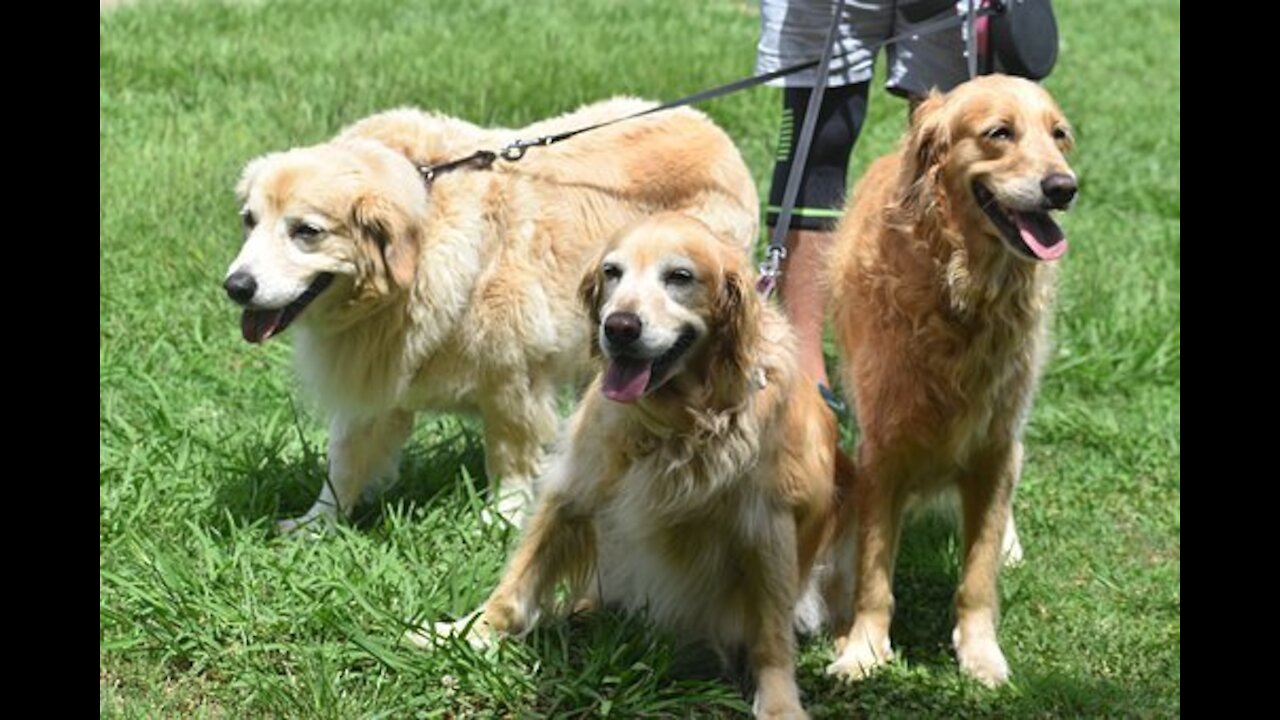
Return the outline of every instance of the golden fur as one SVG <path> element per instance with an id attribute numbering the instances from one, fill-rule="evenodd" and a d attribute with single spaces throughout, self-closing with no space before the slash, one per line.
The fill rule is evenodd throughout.
<path id="1" fill-rule="evenodd" d="M 794 676 L 793 619 L 802 591 L 840 526 L 841 496 L 849 492 L 852 464 L 836 449 L 836 425 L 814 384 L 798 369 L 791 330 L 780 313 L 757 297 L 746 258 L 715 240 L 707 226 L 686 216 L 663 214 L 643 221 L 618 236 L 583 282 L 582 295 L 599 331 L 596 348 L 606 367 L 595 379 L 568 424 L 566 446 L 540 486 L 538 505 L 500 583 L 476 617 L 439 628 L 441 632 L 470 631 L 472 640 L 485 643 L 495 634 L 519 634 L 530 630 L 559 580 L 569 580 L 574 598 L 644 612 L 658 624 L 726 651 L 744 647 L 757 685 L 757 706 L 760 717 L 804 717 Z M 653 376 L 643 395 L 622 403 L 606 398 L 615 364 L 636 356 L 664 358 L 682 331 L 694 338 L 669 365 L 670 370 Z M 632 312 L 642 329 L 633 343 L 620 349 L 607 333 L 611 318 Z M 848 590 L 847 578 L 826 577 L 827 594 Z"/>
<path id="2" fill-rule="evenodd" d="M 1020 555 L 1010 507 L 1022 462 L 1021 436 L 1047 347 L 1047 327 L 1055 266 L 1031 259 L 984 211 L 975 195 L 979 183 L 999 205 L 988 208 L 1012 218 L 1014 210 L 1039 217 L 1051 206 L 1041 188 L 1049 175 L 1069 184 L 1074 197 L 1075 180 L 1064 157 L 1072 141 L 1062 112 L 1042 88 L 1026 80 L 991 75 L 966 83 L 945 96 L 934 94 L 917 111 L 901 149 L 875 162 L 857 187 L 832 250 L 833 309 L 846 386 L 856 407 L 861 436 L 857 457 L 855 622 L 840 642 L 843 652 L 830 671 L 857 678 L 888 659 L 893 567 L 903 510 L 912 497 L 948 487 L 958 490 L 963 520 L 963 573 L 956 600 L 957 620 L 953 640 L 962 670 L 990 685 L 1007 680 L 1008 667 L 996 640 L 998 566 L 1003 533 L 1007 552 Z"/>
<path id="3" fill-rule="evenodd" d="M 476 412 L 484 421 L 487 472 L 502 483 L 503 514 L 515 515 L 540 469 L 542 448 L 554 440 L 558 424 L 553 395 L 558 384 L 586 380 L 589 337 L 575 293 L 583 269 L 617 228 L 654 211 L 679 210 L 700 218 L 743 255 L 757 228 L 757 195 L 749 172 L 729 138 L 700 113 L 687 109 L 664 112 L 593 131 L 551 147 L 534 148 L 518 163 L 499 161 L 489 171 L 465 168 L 439 175 L 428 189 L 414 166 L 458 159 L 478 149 L 495 149 L 516 138 L 528 138 L 617 118 L 651 106 L 648 102 L 623 97 L 518 130 L 482 128 L 454 118 L 404 108 L 376 115 L 347 128 L 333 142 L 267 155 L 248 163 L 237 190 L 245 203 L 246 241 L 227 274 L 254 278 L 257 287 L 244 321 L 246 338 L 257 342 L 269 337 L 283 307 L 295 307 L 323 273 L 335 278 L 297 318 L 295 361 L 307 385 L 331 415 L 330 478 L 307 515 L 281 524 L 286 531 L 303 521 L 349 511 L 373 476 L 392 474 L 417 410 Z"/>

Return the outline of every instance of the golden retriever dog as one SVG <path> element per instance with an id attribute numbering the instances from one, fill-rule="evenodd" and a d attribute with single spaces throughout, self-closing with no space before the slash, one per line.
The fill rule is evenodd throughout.
<path id="1" fill-rule="evenodd" d="M 706 640 L 728 657 L 743 649 L 757 687 L 756 706 L 760 717 L 804 717 L 795 680 L 793 617 L 816 560 L 825 553 L 839 525 L 840 498 L 850 490 L 852 463 L 845 457 L 837 484 L 836 423 L 814 384 L 797 366 L 792 333 L 782 314 L 756 296 L 748 260 L 701 221 L 668 212 L 643 220 L 616 236 L 583 282 L 581 297 L 590 314 L 603 367 L 569 421 L 565 445 L 540 485 L 536 508 L 500 582 L 480 611 L 457 623 L 438 625 L 436 633 L 467 633 L 476 644 L 529 631 L 552 598 L 558 581 L 568 581 L 572 600 L 648 613 L 650 620 L 685 637 Z M 409 636 L 423 646 L 436 641 L 428 631 Z"/>
<path id="2" fill-rule="evenodd" d="M 636 218 L 667 209 L 696 215 L 744 254 L 757 229 L 758 200 L 752 177 L 731 140 L 702 113 L 675 109 L 596 130 L 552 146 L 533 149 L 519 162 L 499 161 L 489 169 L 462 168 L 441 174 L 427 185 L 416 166 L 443 163 L 520 138 L 531 138 L 619 118 L 653 105 L 621 97 L 518 130 L 487 129 L 453 118 L 407 109 L 389 111 L 355 123 L 331 142 L 267 155 L 249 162 L 238 185 L 246 238 L 224 281 L 229 296 L 243 307 L 242 332 L 246 341 L 260 343 L 295 325 L 295 361 L 305 384 L 330 416 L 329 477 L 314 505 L 303 517 L 280 523 L 285 532 L 313 519 L 348 514 L 372 478 L 392 476 L 418 410 L 472 412 L 483 420 L 487 474 L 496 482 L 502 515 L 512 519 L 529 500 L 531 480 L 539 474 L 544 449 L 557 435 L 556 387 L 589 378 L 589 337 L 575 291 L 583 270 L 614 231 Z"/>
<path id="3" fill-rule="evenodd" d="M 1076 179 L 1064 156 L 1074 143 L 1067 120 L 1048 93 L 1028 80 L 990 75 L 963 84 L 944 96 L 935 93 L 918 108 L 900 151 L 875 161 L 855 192 L 832 249 L 833 308 L 846 388 L 856 409 L 861 435 L 856 461 L 856 556 L 854 624 L 839 642 L 843 652 L 829 670 L 851 678 L 860 677 L 891 656 L 892 575 L 903 512 L 910 500 L 944 488 L 958 490 L 962 523 L 963 566 L 952 639 L 962 671 L 993 687 L 1008 679 L 1008 666 L 997 641 L 997 573 L 1004 539 L 1006 555 L 1020 556 L 1010 508 L 1023 459 L 1021 436 L 1044 359 L 1056 261 L 1067 249 L 1066 237 L 1048 213 L 1071 206 L 1077 190 Z"/>

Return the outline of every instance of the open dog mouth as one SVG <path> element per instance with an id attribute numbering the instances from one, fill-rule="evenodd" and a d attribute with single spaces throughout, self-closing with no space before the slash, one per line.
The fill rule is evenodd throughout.
<path id="1" fill-rule="evenodd" d="M 258 344 L 286 329 L 291 322 L 298 317 L 307 306 L 327 288 L 334 278 L 333 273 L 321 273 L 297 299 L 286 306 L 278 309 L 245 309 L 242 318 L 242 335 L 247 342 Z"/>
<path id="2" fill-rule="evenodd" d="M 1047 211 L 1022 211 L 1012 210 L 999 204 L 993 193 L 980 183 L 975 182 L 972 187 L 975 199 L 1009 245 L 1022 254 L 1032 259 L 1051 261 L 1060 258 L 1066 251 L 1068 246 L 1064 233 Z"/>
<path id="3" fill-rule="evenodd" d="M 609 354 L 606 350 L 609 360 L 602 383 L 603 392 L 608 399 L 622 403 L 629 403 L 658 388 L 669 379 L 669 373 L 678 359 L 691 348 L 697 338 L 697 332 L 691 327 L 686 326 L 670 348 L 655 358 L 640 358 Z"/>

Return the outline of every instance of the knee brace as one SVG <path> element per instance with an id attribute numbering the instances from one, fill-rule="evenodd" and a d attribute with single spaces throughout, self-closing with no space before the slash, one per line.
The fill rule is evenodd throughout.
<path id="1" fill-rule="evenodd" d="M 867 82 L 828 88 L 823 97 L 813 138 L 798 191 L 790 225 L 791 229 L 830 230 L 840 218 L 845 199 L 848 162 L 866 116 L 869 84 Z M 765 222 L 771 227 L 775 225 L 794 158 L 794 152 L 804 120 L 811 92 L 810 88 L 784 88 L 782 118 Z"/>

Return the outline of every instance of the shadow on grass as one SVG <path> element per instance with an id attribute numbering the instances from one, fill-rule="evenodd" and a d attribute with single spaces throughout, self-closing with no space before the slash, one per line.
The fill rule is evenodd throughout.
<path id="1" fill-rule="evenodd" d="M 214 522 L 252 523 L 264 519 L 274 521 L 299 516 L 309 509 L 327 478 L 327 465 L 321 448 L 305 442 L 300 456 L 282 453 L 282 439 L 265 439 L 223 450 L 225 479 L 217 493 L 212 511 Z M 459 486 L 453 481 L 464 472 L 474 483 L 477 492 L 483 493 L 487 487 L 482 439 L 476 428 L 451 418 L 433 418 L 424 421 L 406 444 L 401 457 L 399 480 L 393 486 L 373 494 L 372 501 L 361 501 L 354 509 L 349 523 L 358 528 L 367 529 L 379 525 L 387 507 L 400 505 L 409 508 L 427 504 L 443 492 Z"/>
<path id="2" fill-rule="evenodd" d="M 613 611 L 579 613 L 540 627 L 526 638 L 530 652 L 542 666 L 535 685 L 536 706 L 521 713 L 538 717 L 598 717 L 606 713 L 624 717 L 686 717 L 739 718 L 749 710 L 750 684 L 723 667 L 717 654 L 705 643 L 687 643 L 650 625 L 644 618 Z"/>
<path id="3" fill-rule="evenodd" d="M 866 680 L 848 684 L 825 674 L 825 666 L 835 657 L 831 634 L 827 633 L 803 641 L 798 679 L 813 718 L 858 717 L 1046 717 L 1113 716 L 1160 717 L 1176 713 L 1177 701 L 1155 687 L 1120 684 L 1101 679 L 1022 670 L 1013 666 L 1011 685 L 993 691 L 960 674 L 950 641 L 955 620 L 954 597 L 960 574 L 960 543 L 956 523 L 942 515 L 928 515 L 909 522 L 904 532 L 894 580 L 895 606 L 891 640 L 899 660 Z M 1004 610 L 1010 611 L 1018 601 L 1002 592 Z"/>
<path id="4" fill-rule="evenodd" d="M 723 668 L 717 655 L 704 644 L 691 644 L 654 628 L 642 618 L 609 611 L 578 614 L 543 624 L 521 641 L 537 672 L 527 678 L 533 694 L 517 709 L 520 717 L 593 718 L 608 714 L 624 717 L 738 718 L 749 712 L 753 692 L 743 657 L 730 669 Z M 804 703 L 814 718 L 882 717 L 901 718 L 928 717 L 1046 717 L 1113 716 L 1167 717 L 1176 702 L 1154 688 L 1119 684 L 1102 679 L 1016 672 L 1013 684 L 993 691 L 960 674 L 948 649 L 916 654 L 928 657 L 928 662 L 906 661 L 857 684 L 845 683 L 824 674 L 831 655 L 829 636 L 805 641 L 806 658 L 796 672 Z M 826 646 L 818 653 L 810 652 L 815 641 Z"/>
<path id="5" fill-rule="evenodd" d="M 890 669 L 855 683 L 842 682 L 825 674 L 821 668 L 804 668 L 799 678 L 807 707 L 814 719 L 860 717 L 914 718 L 920 717 L 976 718 L 1143 717 L 1165 717 L 1176 714 L 1172 709 L 1174 702 L 1154 688 L 1121 684 L 1101 679 L 1015 673 L 1011 685 L 992 690 L 959 675 L 958 671 L 948 673 Z"/>
<path id="6" fill-rule="evenodd" d="M 954 598 L 960 575 L 960 557 L 957 525 L 945 517 L 927 515 L 907 523 L 904 529 L 894 580 L 895 607 L 891 629 L 891 641 L 896 652 L 909 663 L 930 666 L 954 662 L 951 656 L 951 634 L 955 619 Z"/>

